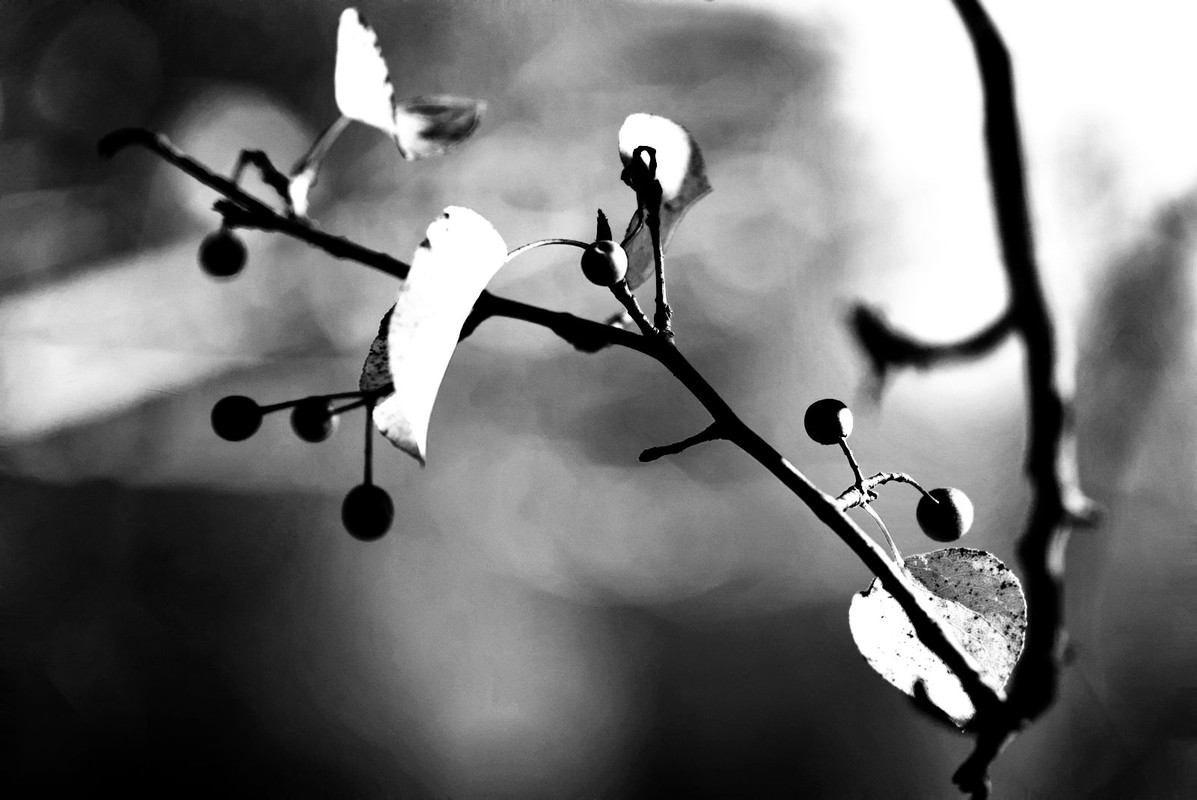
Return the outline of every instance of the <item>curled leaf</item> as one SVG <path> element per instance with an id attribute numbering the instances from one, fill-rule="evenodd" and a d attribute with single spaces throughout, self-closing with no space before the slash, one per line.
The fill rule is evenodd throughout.
<path id="1" fill-rule="evenodd" d="M 395 109 L 394 120 L 394 135 L 401 154 L 405 159 L 415 160 L 438 155 L 467 138 L 477 129 L 486 106 L 484 101 L 446 95 L 436 95 L 416 98 L 400 102 Z"/>
<path id="2" fill-rule="evenodd" d="M 667 118 L 638 112 L 627 117 L 619 132 L 619 147 L 621 159 L 626 167 L 638 147 L 646 146 L 655 149 L 657 181 L 661 184 L 662 196 L 660 211 L 661 247 L 666 248 L 686 211 L 711 190 L 700 148 L 686 129 Z M 655 267 L 651 237 L 643 218 L 643 209 L 638 209 L 629 222 L 622 244 L 629 260 L 627 280 L 632 289 L 640 286 L 654 273 Z"/>
<path id="3" fill-rule="evenodd" d="M 982 675 L 993 686 L 1003 687 L 1013 671 L 1023 646 L 1026 626 L 1026 603 L 1018 578 L 993 554 L 969 548 L 949 548 L 904 558 L 904 567 L 958 642 L 982 668 Z M 909 618 L 893 596 L 875 579 L 868 589 L 853 596 L 849 614 L 850 629 L 860 652 L 872 667 L 889 682 L 912 697 L 925 699 L 962 727 L 975 715 L 975 708 L 956 675 L 920 641 Z"/>
<path id="4" fill-rule="evenodd" d="M 356 9 L 350 8 L 343 11 L 339 20 L 334 82 L 336 103 L 342 115 L 392 134 L 394 130 L 394 92 L 386 63 L 378 43 L 377 35 Z"/>
<path id="5" fill-rule="evenodd" d="M 393 444 L 425 464 L 427 429 L 437 392 L 458 341 L 460 331 L 477 298 L 506 259 L 507 245 L 489 222 L 473 210 L 451 206 L 427 228 L 426 237 L 415 252 L 408 277 L 401 286 L 394 307 L 384 316 L 379 335 L 368 354 L 359 384 L 363 390 L 380 388 L 391 382 L 394 390 L 374 407 L 374 424 Z"/>
<path id="6" fill-rule="evenodd" d="M 388 339 L 391 318 L 396 306 L 392 305 L 381 319 L 378 332 L 370 347 L 359 381 L 359 390 L 363 392 L 373 392 L 383 389 L 392 383 L 392 379 L 389 366 Z"/>

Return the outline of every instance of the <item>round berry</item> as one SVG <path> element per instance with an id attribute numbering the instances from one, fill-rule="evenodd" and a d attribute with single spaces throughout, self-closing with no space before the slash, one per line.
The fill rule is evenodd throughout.
<path id="1" fill-rule="evenodd" d="M 229 278 L 239 273 L 245 265 L 247 258 L 247 252 L 244 243 L 233 231 L 223 227 L 204 238 L 200 246 L 198 257 L 201 268 L 209 275 L 220 278 Z"/>
<path id="2" fill-rule="evenodd" d="M 835 445 L 850 435 L 853 428 L 853 420 L 852 413 L 844 403 L 836 399 L 828 398 L 813 402 L 805 412 L 804 425 L 806 432 L 811 439 L 822 445 Z"/>
<path id="3" fill-rule="evenodd" d="M 971 501 L 964 492 L 955 488 L 936 488 L 920 498 L 916 510 L 916 516 L 919 526 L 928 537 L 938 542 L 949 542 L 956 541 L 968 532 L 974 519 L 974 508 Z"/>
<path id="4" fill-rule="evenodd" d="M 213 406 L 211 413 L 211 425 L 217 435 L 228 441 L 242 441 L 251 437 L 260 427 L 263 416 L 261 408 L 253 399 L 242 395 L 225 396 Z"/>
<path id="5" fill-rule="evenodd" d="M 373 541 L 382 537 L 390 528 L 394 515 L 394 506 L 389 494 L 380 487 L 373 484 L 359 484 L 349 491 L 342 504 L 342 521 L 345 528 L 353 537 L 362 541 Z"/>
<path id="6" fill-rule="evenodd" d="M 584 252 L 581 259 L 582 272 L 589 281 L 600 286 L 612 286 L 625 278 L 628 267 L 627 255 L 619 243 L 609 239 L 593 242 Z"/>
<path id="7" fill-rule="evenodd" d="M 338 417 L 332 414 L 331 406 L 328 400 L 316 397 L 303 399 L 293 407 L 291 414 L 291 425 L 297 436 L 305 441 L 314 443 L 323 441 L 329 438 L 337 426 Z"/>

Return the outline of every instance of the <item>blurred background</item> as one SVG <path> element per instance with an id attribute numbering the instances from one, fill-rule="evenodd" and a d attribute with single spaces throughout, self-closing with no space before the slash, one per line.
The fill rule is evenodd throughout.
<path id="1" fill-rule="evenodd" d="M 971 741 L 919 715 L 857 655 L 847 627 L 848 600 L 871 579 L 844 546 L 746 456 L 718 442 L 645 466 L 636 455 L 706 426 L 702 408 L 653 362 L 625 350 L 583 356 L 539 328 L 490 320 L 454 355 L 433 416 L 427 469 L 380 441 L 375 479 L 395 497 L 399 517 L 387 538 L 367 546 L 341 530 L 340 499 L 361 478 L 361 416 L 351 415 L 325 444 L 299 442 L 282 413 L 245 444 L 224 443 L 208 427 L 211 404 L 230 393 L 268 402 L 354 389 L 366 350 L 396 290 L 394 281 L 274 235 L 246 233 L 251 263 L 235 282 L 212 282 L 196 266 L 198 242 L 218 225 L 213 193 L 141 150 L 99 161 L 95 141 L 117 126 L 149 126 L 215 169 L 230 170 L 241 148 L 261 148 L 287 166 L 335 116 L 332 82 L 338 4 L 322 0 L 67 1 L 0 4 L 0 785 L 9 796 L 96 792 L 428 798 L 820 797 L 945 799 Z M 407 259 L 444 205 L 467 205 L 490 219 L 512 247 L 547 235 L 589 239 L 600 206 L 620 231 L 635 202 L 620 180 L 615 136 L 626 114 L 647 110 L 685 124 L 703 149 L 714 191 L 691 211 L 671 245 L 670 291 L 680 346 L 741 415 L 829 493 L 852 480 L 839 453 L 806 440 L 800 418 L 811 400 L 839 396 L 856 411 L 855 451 L 865 471 L 906 470 L 926 485 L 964 488 L 979 514 L 967 541 L 1009 562 L 1026 513 L 1022 355 L 1013 343 L 977 363 L 895 377 L 879 405 L 862 394 L 867 369 L 842 320 L 852 301 L 869 300 L 914 334 L 946 342 L 986 324 L 1005 304 L 981 149 L 979 94 L 973 56 L 948 0 L 739 2 L 362 1 L 360 8 L 377 30 L 400 98 L 444 91 L 488 100 L 479 133 L 443 159 L 405 164 L 382 134 L 353 126 L 327 157 L 310 213 L 322 227 Z M 1016 61 L 1042 262 L 1065 340 L 1076 344 L 1082 484 L 1108 511 L 1104 526 L 1072 536 L 1066 578 L 1073 656 L 1055 707 L 1007 750 L 994 769 L 995 798 L 1180 798 L 1197 785 L 1197 551 L 1197 339 L 1193 253 L 1197 174 L 1195 10 L 1174 1 L 990 0 Z M 492 283 L 496 293 L 596 318 L 617 311 L 609 295 L 582 280 L 573 252 L 543 248 L 512 263 Z M 876 505 L 906 553 L 934 549 L 914 525 L 915 492 L 896 485 Z"/>

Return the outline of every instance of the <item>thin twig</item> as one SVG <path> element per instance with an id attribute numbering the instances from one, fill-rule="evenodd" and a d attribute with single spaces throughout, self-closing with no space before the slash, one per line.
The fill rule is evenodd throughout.
<path id="1" fill-rule="evenodd" d="M 263 182 L 276 192 L 281 200 L 290 209 L 291 204 L 290 191 L 290 179 L 275 167 L 268 154 L 260 150 L 243 150 L 239 155 L 238 160 L 233 172 L 232 181 L 239 184 L 241 176 L 246 166 L 252 166 L 257 169 Z"/>
<path id="2" fill-rule="evenodd" d="M 309 223 L 282 215 L 233 183 L 175 148 L 165 136 L 141 128 L 125 128 L 109 134 L 100 140 L 98 150 L 102 157 L 109 158 L 129 146 L 144 147 L 225 197 L 227 201 L 218 201 L 217 205 L 225 219 L 236 226 L 281 232 L 319 248 L 340 259 L 351 260 L 379 270 L 400 279 L 405 279 L 410 269 L 408 264 L 385 254 L 361 246 L 349 240 L 319 231 Z"/>
<path id="3" fill-rule="evenodd" d="M 871 505 L 865 504 L 861 506 L 865 512 L 871 516 L 877 524 L 882 532 L 890 548 L 893 559 L 896 564 L 903 564 L 903 558 L 895 542 L 883 521 Z"/>
<path id="4" fill-rule="evenodd" d="M 886 472 L 880 472 L 858 484 L 848 488 L 837 497 L 835 501 L 838 507 L 844 510 L 867 504 L 875 497 L 874 489 L 889 482 L 901 482 L 912 486 L 925 495 L 929 497 L 929 493 L 916 481 L 910 476 L 904 473 Z"/>
<path id="5" fill-rule="evenodd" d="M 1007 309 L 988 325 L 964 339 L 947 343 L 931 343 L 919 340 L 891 326 L 879 309 L 861 303 L 854 306 L 849 315 L 849 323 L 859 343 L 869 358 L 875 375 L 882 381 L 890 368 L 911 367 L 917 369 L 926 369 L 949 362 L 980 357 L 992 351 L 1010 335 L 1014 328 L 1011 311 Z"/>
<path id="6" fill-rule="evenodd" d="M 692 447 L 702 443 L 723 439 L 717 423 L 713 423 L 702 431 L 677 442 L 666 445 L 651 447 L 644 450 L 639 457 L 640 462 L 650 462 L 669 455 L 679 454 Z"/>
<path id="7" fill-rule="evenodd" d="M 654 336 L 660 332 L 648 320 L 626 280 L 621 280 L 610 287 L 612 293 L 624 307 L 627 314 L 637 325 L 645 336 Z"/>
<path id="8" fill-rule="evenodd" d="M 508 252 L 506 261 L 510 261 L 526 252 L 539 247 L 551 245 L 568 245 L 586 250 L 590 246 L 588 243 L 573 239 L 553 237 L 534 241 L 517 247 Z"/>

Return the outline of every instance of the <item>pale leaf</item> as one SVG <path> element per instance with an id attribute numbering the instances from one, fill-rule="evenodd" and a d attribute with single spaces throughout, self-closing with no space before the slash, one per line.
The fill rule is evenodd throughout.
<path id="1" fill-rule="evenodd" d="M 660 211 L 660 233 L 662 250 L 666 249 L 687 210 L 711 190 L 700 149 L 687 130 L 668 118 L 638 112 L 627 117 L 619 132 L 619 147 L 621 159 L 626 167 L 638 146 L 654 147 L 656 154 L 656 177 L 662 188 L 662 199 Z M 622 245 L 628 256 L 629 266 L 626 280 L 633 289 L 643 284 L 656 271 L 651 236 L 639 209 L 629 222 Z"/>
<path id="2" fill-rule="evenodd" d="M 468 208 L 450 207 L 427 228 L 426 237 L 415 252 L 408 275 L 400 289 L 389 319 L 385 348 L 393 392 L 374 408 L 374 424 L 393 444 L 424 463 L 429 420 L 439 387 L 458 341 L 460 331 L 477 298 L 506 259 L 507 245 L 489 222 Z M 362 376 L 363 386 L 370 381 L 375 388 L 386 383 L 371 360 L 377 356 L 373 346 Z"/>
<path id="3" fill-rule="evenodd" d="M 992 554 L 966 548 L 950 548 L 908 557 L 903 562 L 918 591 L 939 616 L 955 640 L 980 666 L 983 678 L 994 687 L 1003 687 L 1014 669 L 1022 649 L 1026 624 L 1025 600 L 1017 577 Z M 854 596 L 849 611 L 850 630 L 861 653 L 875 670 L 890 683 L 912 697 L 920 693 L 962 728 L 975 714 L 975 708 L 956 675 L 920 641 L 909 618 L 893 596 L 875 579 L 868 589 Z"/>
<path id="4" fill-rule="evenodd" d="M 394 111 L 394 133 L 401 155 L 407 160 L 416 160 L 438 155 L 467 138 L 477 129 L 486 106 L 483 101 L 447 95 L 434 95 L 414 98 L 400 102 Z"/>
<path id="5" fill-rule="evenodd" d="M 394 92 L 385 60 L 379 47 L 376 34 L 356 9 L 348 8 L 342 14 L 339 21 L 334 83 L 336 103 L 342 115 L 394 135 Z"/>

